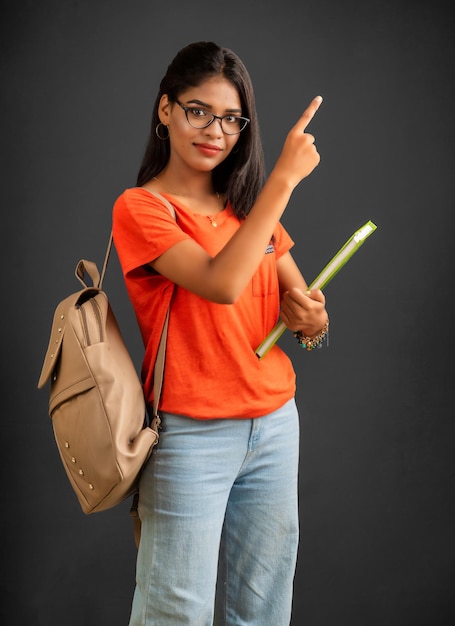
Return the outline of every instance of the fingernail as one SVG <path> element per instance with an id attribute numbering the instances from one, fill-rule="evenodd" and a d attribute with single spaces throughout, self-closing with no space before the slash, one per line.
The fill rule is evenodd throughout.
<path id="1" fill-rule="evenodd" d="M 316 101 L 317 100 L 320 102 L 318 103 L 322 103 L 323 100 L 322 95 L 321 97 L 320 95 L 316 97 Z"/>

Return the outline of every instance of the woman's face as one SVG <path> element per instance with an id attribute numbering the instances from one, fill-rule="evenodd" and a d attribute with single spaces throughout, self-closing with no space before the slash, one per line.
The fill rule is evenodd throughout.
<path id="1" fill-rule="evenodd" d="M 200 172 L 208 172 L 212 170 L 227 158 L 239 139 L 240 134 L 231 135 L 227 134 L 222 130 L 220 120 L 216 119 L 208 126 L 204 128 L 195 128 L 188 122 L 185 111 L 175 102 L 169 102 L 167 95 L 162 96 L 159 107 L 159 120 L 169 128 L 169 137 L 171 150 L 170 161 Z M 186 107 L 197 110 L 192 114 L 203 116 L 203 112 L 212 113 L 219 116 L 231 115 L 236 116 L 242 116 L 241 102 L 237 90 L 232 83 L 225 78 L 217 77 L 208 79 L 199 85 L 186 90 L 179 95 L 178 102 Z"/>

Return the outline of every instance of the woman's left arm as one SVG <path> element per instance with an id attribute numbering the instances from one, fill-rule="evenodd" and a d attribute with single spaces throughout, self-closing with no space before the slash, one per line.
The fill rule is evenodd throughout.
<path id="1" fill-rule="evenodd" d="M 311 337 L 317 334 L 324 326 L 328 320 L 328 316 L 325 306 L 325 297 L 319 289 L 309 291 L 306 283 L 290 252 L 287 252 L 277 260 L 277 268 L 281 297 L 281 319 L 290 330 L 295 331 L 301 330 L 304 335 Z"/>

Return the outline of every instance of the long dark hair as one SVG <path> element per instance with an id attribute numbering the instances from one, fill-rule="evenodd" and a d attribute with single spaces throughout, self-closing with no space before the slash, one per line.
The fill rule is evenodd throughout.
<path id="1" fill-rule="evenodd" d="M 160 86 L 153 110 L 150 135 L 143 160 L 137 178 L 137 185 L 141 186 L 162 171 L 168 162 L 170 154 L 169 140 L 161 140 L 156 136 L 155 129 L 159 123 L 158 108 L 162 95 L 167 94 L 170 102 L 175 102 L 183 91 L 200 84 L 207 79 L 216 76 L 222 76 L 231 82 L 237 90 L 241 101 L 242 115 L 250 118 L 250 123 L 241 133 L 233 152 L 219 165 L 212 172 L 214 188 L 218 193 L 223 193 L 230 202 L 235 213 L 241 218 L 247 215 L 264 183 L 265 173 L 263 150 L 260 135 L 252 83 L 246 67 L 237 55 L 227 48 L 223 48 L 212 42 L 199 42 L 191 44 L 180 50 L 168 68 Z"/>

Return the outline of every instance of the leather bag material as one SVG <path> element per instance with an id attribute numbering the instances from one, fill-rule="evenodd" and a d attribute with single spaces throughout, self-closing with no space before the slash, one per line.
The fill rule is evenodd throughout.
<path id="1" fill-rule="evenodd" d="M 40 389 L 50 380 L 49 414 L 51 418 L 56 441 L 64 468 L 84 513 L 91 513 L 111 508 L 136 491 L 138 478 L 142 469 L 158 439 L 158 428 L 146 426 L 146 407 L 141 383 L 123 340 L 116 320 L 105 293 L 99 289 L 89 287 L 68 297 L 58 305 L 54 317 L 49 344 L 38 385 Z"/>

